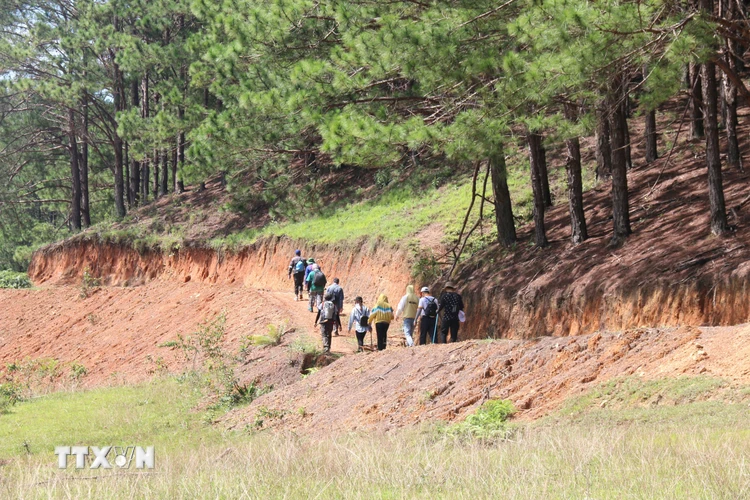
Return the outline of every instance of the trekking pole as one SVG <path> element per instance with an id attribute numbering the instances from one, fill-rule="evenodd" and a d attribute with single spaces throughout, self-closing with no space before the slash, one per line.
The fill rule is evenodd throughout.
<path id="1" fill-rule="evenodd" d="M 433 331 L 432 343 L 435 344 L 436 342 L 436 335 L 438 323 L 438 319 L 440 319 L 436 316 L 435 320 L 434 333 Z"/>

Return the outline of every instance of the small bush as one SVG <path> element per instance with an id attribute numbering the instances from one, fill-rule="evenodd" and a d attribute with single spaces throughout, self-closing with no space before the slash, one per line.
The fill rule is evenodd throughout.
<path id="1" fill-rule="evenodd" d="M 77 381 L 79 380 L 88 373 L 87 369 L 84 365 L 77 363 L 73 363 L 70 368 L 70 372 L 69 377 L 70 375 L 71 380 Z"/>
<path id="2" fill-rule="evenodd" d="M 504 439 L 509 437 L 511 430 L 507 422 L 510 417 L 515 413 L 515 409 L 512 403 L 507 400 L 489 400 L 484 403 L 474 414 L 467 416 L 464 421 L 455 425 L 448 427 L 447 432 L 454 435 L 463 436 L 481 439 Z"/>
<path id="3" fill-rule="evenodd" d="M 286 323 L 282 323 L 278 325 L 267 325 L 268 333 L 266 334 L 252 335 L 248 336 L 244 339 L 240 350 L 244 353 L 250 345 L 257 346 L 276 346 L 281 343 L 283 335 L 292 331 L 288 329 Z"/>
<path id="4" fill-rule="evenodd" d="M 13 289 L 31 288 L 32 284 L 27 274 L 25 273 L 21 273 L 8 270 L 0 271 L 0 288 Z"/>
<path id="5" fill-rule="evenodd" d="M 20 384 L 12 382 L 7 382 L 0 385 L 0 413 L 5 413 L 12 406 L 22 399 L 23 390 Z"/>
<path id="6" fill-rule="evenodd" d="M 87 266 L 84 271 L 80 286 L 80 292 L 79 294 L 80 298 L 87 298 L 91 295 L 92 291 L 101 286 L 101 282 L 99 278 L 97 278 L 92 275 Z"/>

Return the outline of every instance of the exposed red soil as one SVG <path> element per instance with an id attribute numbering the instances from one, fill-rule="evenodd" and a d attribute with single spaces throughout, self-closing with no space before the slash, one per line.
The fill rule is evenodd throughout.
<path id="1" fill-rule="evenodd" d="M 292 292 L 293 284 L 287 275 L 289 262 L 296 248 L 301 248 L 306 256 L 315 258 L 331 282 L 335 276 L 340 278 L 348 296 L 361 295 L 367 302 L 374 301 L 379 293 L 385 293 L 392 297 L 401 297 L 410 278 L 409 258 L 405 250 L 381 244 L 356 243 L 340 247 L 306 244 L 283 238 L 270 238 L 235 253 L 222 253 L 206 248 L 184 248 L 167 253 L 156 251 L 139 252 L 126 246 L 85 241 L 67 241 L 46 247 L 34 254 L 29 269 L 29 276 L 36 283 L 79 284 L 86 270 L 105 285 L 126 286 L 138 285 L 157 279 L 185 282 L 193 282 Z"/>
<path id="2" fill-rule="evenodd" d="M 266 421 L 269 427 L 311 431 L 317 429 L 344 431 L 356 429 L 386 430 L 413 425 L 421 422 L 461 420 L 488 399 L 510 399 L 519 410 L 518 418 L 534 419 L 558 409 L 567 398 L 581 394 L 596 385 L 613 379 L 630 376 L 648 380 L 682 376 L 704 375 L 724 379 L 738 386 L 750 383 L 750 325 L 739 327 L 711 328 L 637 329 L 624 332 L 529 340 L 470 341 L 454 344 L 395 349 L 377 353 L 348 356 L 295 384 L 263 396 L 247 407 L 234 412 L 227 417 L 228 425 L 241 427 L 251 422 L 261 406 L 281 417 Z"/>
<path id="3" fill-rule="evenodd" d="M 723 168 L 725 199 L 732 231 L 720 238 L 710 234 L 707 177 L 703 142 L 685 140 L 689 126 L 683 125 L 679 143 L 668 162 L 665 141 L 674 139 L 678 124 L 669 122 L 682 115 L 685 101 L 670 102 L 659 114 L 661 132 L 671 127 L 671 132 L 662 134 L 660 144 L 661 158 L 650 165 L 643 161 L 642 118 L 630 120 L 634 167 L 628 174 L 632 234 L 621 247 L 612 247 L 611 183 L 605 181 L 583 195 L 590 239 L 577 246 L 571 244 L 567 203 L 558 203 L 546 213 L 546 226 L 550 247 L 543 249 L 533 248 L 533 225 L 519 230 L 519 243 L 515 252 L 502 251 L 496 244 L 473 256 L 454 280 L 460 284 L 468 306 L 467 333 L 474 338 L 497 337 L 530 338 L 542 335 L 573 335 L 605 329 L 618 330 L 641 326 L 730 325 L 750 321 L 750 303 L 747 299 L 750 269 L 750 173 Z M 748 137 L 750 122 L 746 116 L 741 118 L 741 137 Z M 589 139 L 583 150 L 593 152 L 593 145 Z"/>

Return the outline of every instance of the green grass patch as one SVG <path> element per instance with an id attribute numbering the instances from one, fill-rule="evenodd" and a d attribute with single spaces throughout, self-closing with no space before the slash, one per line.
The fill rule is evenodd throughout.
<path id="1" fill-rule="evenodd" d="M 221 441 L 222 434 L 218 428 L 204 426 L 200 413 L 191 410 L 201 398 L 200 390 L 188 383 L 180 383 L 172 378 L 163 378 L 146 384 L 129 387 L 115 387 L 75 392 L 61 392 L 18 402 L 0 416 L 0 459 L 28 454 L 52 457 L 55 446 L 153 445 L 164 454 L 188 446 L 194 446 L 206 441 Z"/>

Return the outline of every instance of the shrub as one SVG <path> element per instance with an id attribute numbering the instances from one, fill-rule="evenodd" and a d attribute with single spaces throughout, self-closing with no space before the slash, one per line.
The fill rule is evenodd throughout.
<path id="1" fill-rule="evenodd" d="M 470 415 L 462 422 L 448 427 L 447 432 L 454 435 L 463 436 L 481 439 L 504 439 L 509 437 L 511 430 L 507 421 L 514 414 L 515 409 L 510 401 L 506 400 L 489 400 L 484 403 L 475 413 Z"/>
<path id="2" fill-rule="evenodd" d="M 23 391 L 21 385 L 13 382 L 7 382 L 0 385 L 0 413 L 4 413 L 12 406 L 22 399 Z"/>
<path id="3" fill-rule="evenodd" d="M 286 323 L 280 323 L 282 324 L 275 325 L 271 324 L 267 326 L 268 334 L 251 335 L 244 338 L 241 348 L 241 352 L 245 353 L 250 345 L 259 346 L 276 346 L 280 344 L 284 335 L 293 331 L 293 329 L 288 329 Z"/>
<path id="4" fill-rule="evenodd" d="M 88 298 L 93 290 L 101 286 L 101 282 L 99 278 L 94 277 L 90 272 L 88 267 L 84 269 L 83 275 L 80 286 L 80 292 L 79 294 L 80 298 Z"/>
<path id="5" fill-rule="evenodd" d="M 27 274 L 23 273 L 6 270 L 0 272 L 0 288 L 20 289 L 25 288 L 30 288 L 32 284 Z"/>
<path id="6" fill-rule="evenodd" d="M 84 365 L 77 363 L 73 363 L 70 368 L 70 375 L 71 380 L 77 381 L 88 373 L 87 369 Z"/>

